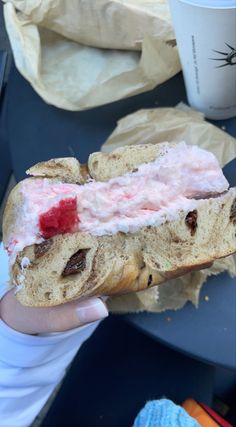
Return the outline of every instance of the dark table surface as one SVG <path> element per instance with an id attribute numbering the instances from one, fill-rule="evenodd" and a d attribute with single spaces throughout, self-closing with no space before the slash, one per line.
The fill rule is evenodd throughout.
<path id="1" fill-rule="evenodd" d="M 86 162 L 89 154 L 94 151 L 98 151 L 101 145 L 114 129 L 118 119 L 141 108 L 150 108 L 164 106 L 174 106 L 181 101 L 187 102 L 181 73 L 154 90 L 150 92 L 91 110 L 80 112 L 69 112 L 45 104 L 13 66 L 9 79 L 6 96 L 6 104 L 7 118 L 6 123 L 14 173 L 17 180 L 24 178 L 24 171 L 33 164 L 53 157 L 72 156 L 77 156 L 81 162 Z M 187 304 L 183 309 L 176 312 L 170 311 L 160 314 L 149 314 L 127 315 L 126 319 L 147 334 L 175 348 L 211 364 L 222 366 L 236 371 L 236 279 L 231 279 L 225 273 L 215 277 L 211 277 L 203 288 L 199 308 L 195 309 L 191 304 Z M 231 135 L 236 136 L 236 118 L 228 120 L 213 122 L 216 126 L 224 126 Z M 231 185 L 236 185 L 236 159 L 225 168 L 225 174 Z M 209 300 L 204 300 L 207 295 Z"/>

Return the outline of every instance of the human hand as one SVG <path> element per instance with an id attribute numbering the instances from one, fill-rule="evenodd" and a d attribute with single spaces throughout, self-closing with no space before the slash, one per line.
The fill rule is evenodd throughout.
<path id="1" fill-rule="evenodd" d="M 0 318 L 9 326 L 16 331 L 27 334 L 34 334 L 58 332 L 62 332 L 102 319 L 108 315 L 108 311 L 103 301 L 99 298 L 92 297 L 81 301 L 72 301 L 65 304 L 52 307 L 38 308 L 24 306 L 20 304 L 14 294 L 14 290 L 11 290 L 5 295 L 0 302 Z"/>

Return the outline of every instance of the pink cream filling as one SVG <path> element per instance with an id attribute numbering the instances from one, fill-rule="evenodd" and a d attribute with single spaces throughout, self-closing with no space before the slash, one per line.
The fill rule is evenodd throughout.
<path id="1" fill-rule="evenodd" d="M 159 225 L 165 222 L 177 219 L 179 211 L 187 212 L 196 208 L 203 201 L 194 199 L 198 194 L 219 193 L 226 191 L 229 185 L 214 155 L 196 146 L 189 146 L 182 142 L 169 150 L 166 154 L 152 162 L 140 165 L 137 171 L 105 182 L 92 181 L 84 185 L 60 183 L 53 183 L 47 179 L 28 180 L 24 182 L 21 189 L 24 201 L 18 213 L 18 225 L 17 232 L 11 239 L 7 247 L 9 253 L 14 259 L 18 251 L 31 244 L 40 243 L 45 239 L 54 235 L 69 232 L 82 231 L 97 235 L 113 234 L 119 232 L 135 232 L 144 226 L 153 225 Z M 49 224 L 50 228 L 44 228 Z"/>

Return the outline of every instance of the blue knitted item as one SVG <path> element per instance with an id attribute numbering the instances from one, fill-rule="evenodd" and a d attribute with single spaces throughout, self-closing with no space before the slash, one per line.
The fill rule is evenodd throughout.
<path id="1" fill-rule="evenodd" d="M 187 413 L 182 407 L 175 405 L 172 401 L 165 399 L 161 399 L 148 402 L 136 417 L 133 427 L 200 427 L 199 423 L 190 416 Z"/>

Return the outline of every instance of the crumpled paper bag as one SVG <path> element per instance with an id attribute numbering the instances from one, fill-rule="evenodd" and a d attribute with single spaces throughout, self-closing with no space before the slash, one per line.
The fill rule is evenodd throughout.
<path id="1" fill-rule="evenodd" d="M 140 110 L 121 119 L 118 123 L 116 128 L 102 147 L 102 152 L 109 152 L 120 146 L 151 143 L 158 143 L 166 141 L 184 141 L 190 144 L 197 145 L 214 153 L 218 159 L 221 166 L 222 167 L 236 157 L 236 139 L 232 137 L 222 130 L 205 121 L 202 114 L 191 109 L 183 104 L 181 104 L 175 108 L 161 108 Z M 132 293 L 122 296 L 117 296 L 107 299 L 108 306 L 111 312 L 127 313 L 145 311 L 156 312 L 160 312 L 170 309 L 179 309 L 183 307 L 187 301 L 191 301 L 196 307 L 198 304 L 200 291 L 203 284 L 207 279 L 208 276 L 218 274 L 226 270 L 232 277 L 236 275 L 236 254 L 223 259 L 216 260 L 211 268 L 206 269 L 199 271 L 194 271 L 183 276 L 152 288 L 136 293 Z"/>
<path id="2" fill-rule="evenodd" d="M 141 46 L 144 35 L 147 33 L 154 37 L 159 38 L 164 41 L 170 41 L 175 38 L 172 27 L 168 3 L 166 0 L 157 0 L 153 1 L 139 0 L 28 0 L 5 0 L 5 3 L 12 3 L 18 11 L 22 12 L 31 22 L 35 24 L 51 30 L 74 41 L 88 46 L 113 49 L 141 50 Z"/>
<path id="3" fill-rule="evenodd" d="M 172 28 L 167 0 L 154 0 L 147 2 L 143 0 L 35 0 L 5 0 L 4 11 L 5 24 L 11 44 L 16 65 L 21 74 L 28 80 L 39 95 L 48 103 L 67 110 L 82 110 L 112 102 L 133 95 L 150 90 L 175 75 L 181 68 Z"/>

